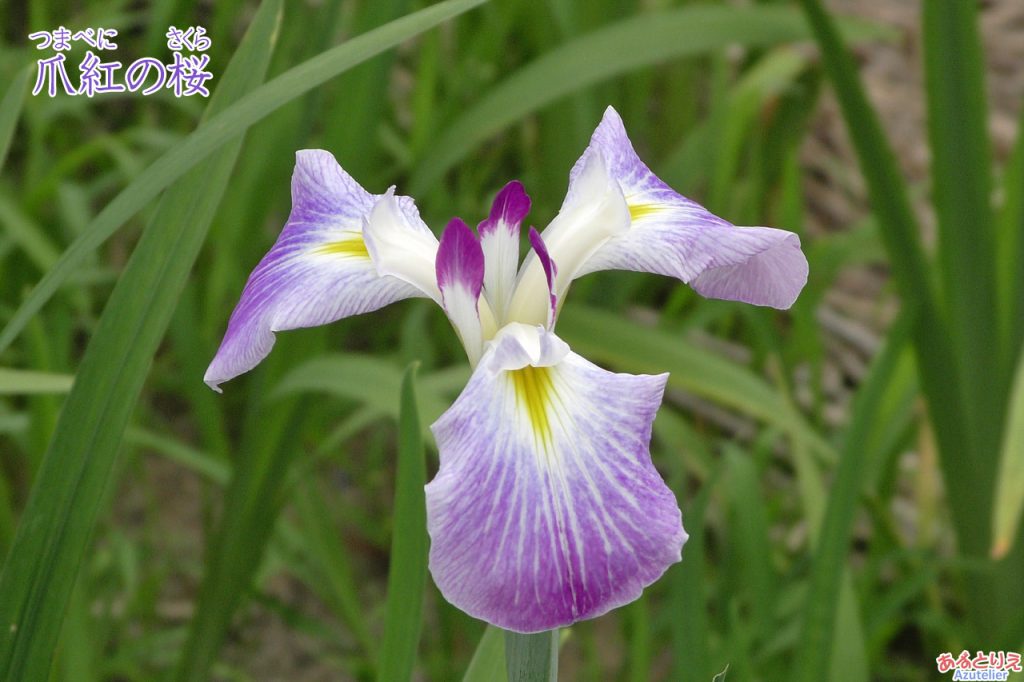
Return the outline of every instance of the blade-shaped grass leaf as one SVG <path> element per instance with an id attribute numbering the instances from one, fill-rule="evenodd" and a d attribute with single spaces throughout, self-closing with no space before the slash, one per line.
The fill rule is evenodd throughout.
<path id="1" fill-rule="evenodd" d="M 906 185 L 873 108 L 869 104 L 855 63 L 820 0 L 800 0 L 821 50 L 823 63 L 836 92 L 866 182 L 906 313 L 913 322 L 911 331 L 923 393 L 927 400 L 932 423 L 939 446 L 941 467 L 947 484 L 957 483 L 957 494 L 949 496 L 951 516 L 962 551 L 979 558 L 989 553 L 990 517 L 995 445 L 984 451 L 975 451 L 992 443 L 993 425 L 1003 414 L 978 416 L 970 399 L 980 388 L 964 377 L 973 361 L 957 355 L 967 336 L 950 325 L 967 324 L 973 317 L 962 320 L 943 314 L 920 242 L 916 221 L 907 194 Z M 970 616 L 981 632 L 993 635 L 999 629 L 1008 642 L 1024 633 L 1024 619 L 1013 605 L 1024 583 L 1008 561 L 1006 570 L 982 571 L 968 580 Z M 818 628 L 807 632 L 815 641 L 802 649 L 804 661 L 815 660 L 814 666 L 801 668 L 805 679 L 820 678 L 823 648 L 817 638 L 825 634 Z M 974 40 L 959 32 L 976 31 L 976 27 L 948 27 L 941 21 L 935 24 L 960 41 Z M 995 298 L 973 301 L 973 306 L 992 306 Z M 937 97 L 950 107 L 961 105 L 950 101 L 948 94 Z M 1003 391 L 998 384 L 990 385 L 993 394 Z M 948 45 L 936 45 L 938 50 L 956 50 Z M 978 76 L 965 74 L 966 84 Z M 962 83 L 960 88 L 971 91 L 972 86 Z M 976 141 L 977 132 L 966 131 Z M 989 405 L 990 395 L 980 405 Z M 958 134 L 952 129 L 943 134 Z M 947 288 L 961 283 L 946 283 Z M 974 49 L 965 43 L 965 51 Z"/>
<path id="2" fill-rule="evenodd" d="M 399 421 L 399 447 L 396 478 L 392 536 L 387 591 L 385 630 L 378 668 L 378 680 L 410 680 L 414 668 L 422 623 L 423 601 L 426 582 L 428 541 L 426 529 L 426 508 L 424 487 L 426 483 L 425 451 L 416 398 L 415 383 L 417 362 L 406 369 L 402 379 Z"/>
<path id="3" fill-rule="evenodd" d="M 963 548 L 972 553 L 987 550 L 988 512 L 1009 377 L 999 372 L 999 337 L 997 329 L 996 263 L 991 196 L 991 160 L 983 66 L 976 3 L 948 3 L 941 0 L 925 0 L 922 7 L 922 27 L 931 155 L 932 199 L 936 209 L 939 241 L 936 263 L 949 322 L 948 330 L 958 357 L 964 397 L 962 419 L 966 419 L 973 450 L 956 456 L 973 459 L 973 480 L 961 480 L 965 487 L 978 487 L 987 494 L 978 497 L 972 516 L 981 517 L 969 537 L 959 538 Z"/>
<path id="4" fill-rule="evenodd" d="M 47 678 L 71 593 L 112 473 L 124 431 L 140 393 L 153 356 L 162 337 L 228 181 L 242 142 L 238 140 L 224 153 L 201 166 L 166 193 L 114 289 L 86 352 L 38 474 L 0 580 L 0 677 L 9 681 Z M 219 110 L 262 82 L 271 53 L 282 0 L 268 0 L 261 7 L 212 98 L 207 113 Z"/>
<path id="5" fill-rule="evenodd" d="M 886 391 L 909 339 L 910 319 L 906 316 L 893 328 L 886 345 L 876 358 L 855 404 L 850 425 L 845 433 L 841 455 L 817 538 L 812 568 L 810 587 L 805 603 L 801 641 L 806 645 L 800 646 L 794 668 L 798 680 L 824 680 L 827 675 L 840 598 L 853 523 L 864 478 L 871 467 L 865 465 L 865 443 L 869 442 Z"/>
<path id="6" fill-rule="evenodd" d="M 993 514 L 993 542 L 991 551 L 994 558 L 1003 558 L 1010 550 L 1015 540 L 1020 543 L 1018 530 L 1021 514 L 1024 509 L 1024 352 L 1021 352 L 1017 367 L 1002 446 L 1000 466 L 996 484 Z"/>
<path id="7" fill-rule="evenodd" d="M 505 665 L 504 631 L 494 626 L 488 625 L 479 642 L 463 678 L 461 682 L 507 682 L 507 675 Z"/>
<path id="8" fill-rule="evenodd" d="M 607 362 L 621 370 L 639 373 L 666 371 L 670 372 L 669 385 L 691 391 L 736 409 L 791 433 L 797 433 L 812 449 L 829 460 L 834 460 L 836 451 L 794 410 L 789 408 L 775 390 L 762 379 L 747 369 L 688 343 L 684 340 L 660 330 L 634 327 L 624 327 L 619 316 L 580 305 L 574 305 L 563 310 L 559 319 L 559 329 L 574 349 L 592 359 Z"/>
<path id="9" fill-rule="evenodd" d="M 1011 372 L 1024 339 L 1024 267 L 1019 267 L 1024 260 L 1024 106 L 1021 106 L 1018 120 L 1017 137 L 1011 157 L 1004 174 L 1003 187 L 1004 202 L 998 217 L 997 246 L 997 268 L 1003 341 L 1002 366 L 1006 372 Z"/>
<path id="10" fill-rule="evenodd" d="M 709 54 L 736 43 L 753 48 L 803 39 L 809 35 L 800 16 L 789 8 L 760 6 L 733 7 L 702 5 L 661 12 L 644 13 L 592 32 L 552 50 L 514 73 L 493 88 L 442 132 L 425 153 L 410 185 L 410 194 L 417 196 L 434 183 L 469 152 L 512 123 L 562 97 L 613 76 L 673 59 Z M 854 34 L 864 33 L 864 27 L 851 25 Z"/>
<path id="11" fill-rule="evenodd" d="M 426 30 L 486 2 L 486 0 L 445 0 L 348 41 L 296 66 L 255 90 L 205 123 L 147 168 L 95 217 L 84 234 L 73 242 L 53 268 L 42 278 L 0 333 L 0 352 L 10 345 L 32 317 L 76 270 L 83 260 L 162 190 L 230 140 L 242 134 L 250 126 L 284 105 L 350 68 Z"/>
<path id="12" fill-rule="evenodd" d="M 0 395 L 20 395 L 53 393 L 58 394 L 67 393 L 72 387 L 74 377 L 69 375 L 18 369 L 0 368 Z"/>
<path id="13" fill-rule="evenodd" d="M 30 75 L 38 68 L 35 63 L 25 66 L 11 82 L 0 103 L 0 169 L 2 169 L 23 107 L 27 92 Z"/>

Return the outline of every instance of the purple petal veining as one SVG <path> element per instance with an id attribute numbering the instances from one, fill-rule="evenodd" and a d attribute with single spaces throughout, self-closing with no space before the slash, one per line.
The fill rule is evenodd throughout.
<path id="1" fill-rule="evenodd" d="M 631 230 L 608 240 L 579 271 L 578 275 L 601 270 L 618 269 L 648 272 L 672 276 L 689 283 L 702 295 L 780 308 L 790 307 L 806 282 L 808 267 L 797 235 L 787 231 L 764 227 L 738 227 L 712 214 L 696 203 L 678 194 L 651 172 L 635 153 L 618 114 L 609 106 L 582 157 L 572 169 L 567 204 L 574 195 L 574 184 L 590 154 L 600 152 L 608 163 L 611 175 L 617 179 L 626 197 L 632 218 Z"/>
<path id="2" fill-rule="evenodd" d="M 437 476 L 427 486 L 428 529 L 431 537 L 430 568 L 437 586 L 449 601 L 467 613 L 503 628 L 520 632 L 544 631 L 592 618 L 633 600 L 679 558 L 686 538 L 676 500 L 651 463 L 649 448 L 652 422 L 661 400 L 667 375 L 641 376 L 609 373 L 572 352 L 557 337 L 540 327 L 512 324 L 491 345 L 456 403 L 432 426 L 439 448 L 441 464 Z"/>
<path id="3" fill-rule="evenodd" d="M 379 276 L 366 251 L 362 230 L 364 219 L 372 210 L 378 198 L 365 190 L 341 168 L 330 153 L 322 150 L 301 150 L 296 155 L 296 164 L 292 179 L 292 208 L 288 221 L 276 242 L 251 273 L 229 321 L 226 334 L 204 377 L 206 383 L 218 391 L 219 384 L 252 369 L 271 351 L 276 331 L 321 325 L 352 315 L 373 311 L 401 299 L 422 295 L 416 288 L 395 278 Z M 420 220 L 412 200 L 403 196 L 399 202 L 400 210 L 411 220 Z"/>

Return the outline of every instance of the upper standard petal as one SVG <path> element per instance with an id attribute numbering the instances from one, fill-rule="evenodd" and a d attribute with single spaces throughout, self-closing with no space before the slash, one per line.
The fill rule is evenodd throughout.
<path id="1" fill-rule="evenodd" d="M 536 251 L 529 252 L 523 262 L 509 308 L 507 319 L 530 324 L 544 324 L 549 314 L 549 290 L 562 303 L 573 278 L 578 276 L 580 270 L 607 241 L 629 229 L 630 215 L 621 189 L 602 154 L 598 152 L 589 155 L 573 183 L 569 194 L 555 219 L 546 227 L 542 234 L 549 258 L 559 266 L 553 281 L 553 288 L 549 286 L 547 269 Z"/>
<path id="2" fill-rule="evenodd" d="M 480 311 L 481 303 L 480 296 L 484 279 L 484 255 L 476 235 L 461 219 L 455 218 L 449 222 L 441 237 L 436 259 L 436 279 L 442 298 L 443 307 L 465 348 L 471 365 L 475 366 L 481 355 L 483 340 Z"/>
<path id="3" fill-rule="evenodd" d="M 548 318 L 545 325 L 548 330 L 553 329 L 559 306 L 559 300 L 556 288 L 556 281 L 558 273 L 558 266 L 550 256 L 543 238 L 532 226 L 529 232 L 529 240 L 534 253 L 542 267 L 545 275 L 549 291 L 549 301 L 550 301 Z"/>
<path id="4" fill-rule="evenodd" d="M 495 317 L 500 320 L 504 318 L 513 289 L 519 263 L 520 227 L 531 206 L 530 198 L 519 181 L 510 181 L 495 197 L 488 218 L 479 224 L 478 230 L 486 264 L 484 284 L 484 294 Z"/>

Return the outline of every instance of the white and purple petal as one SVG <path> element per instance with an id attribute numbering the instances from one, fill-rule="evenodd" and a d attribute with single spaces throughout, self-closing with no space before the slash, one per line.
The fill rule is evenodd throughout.
<path id="1" fill-rule="evenodd" d="M 592 153 L 587 158 L 557 216 L 541 234 L 552 259 L 559 264 L 553 293 L 563 302 L 570 284 L 580 270 L 607 241 L 629 230 L 630 222 L 629 209 L 618 183 L 612 176 L 606 162 L 600 153 Z M 510 304 L 507 319 L 532 324 L 544 324 L 549 312 L 547 275 L 543 264 L 535 252 L 530 252 L 524 260 Z"/>
<path id="2" fill-rule="evenodd" d="M 484 278 L 484 254 L 476 235 L 461 219 L 455 218 L 449 222 L 442 235 L 436 258 L 436 281 L 441 294 L 443 307 L 465 347 L 471 365 L 475 366 L 481 355 L 483 342 L 479 307 Z"/>
<path id="3" fill-rule="evenodd" d="M 363 234 L 364 223 L 380 198 L 365 190 L 341 168 L 330 153 L 322 150 L 297 151 L 292 183 L 292 209 L 285 227 L 276 242 L 251 273 L 237 305 L 232 314 L 223 340 L 204 377 L 205 382 L 217 391 L 220 384 L 253 368 L 271 351 L 276 331 L 321 325 L 352 315 L 373 311 L 401 299 L 425 295 L 420 289 L 400 279 L 380 276 L 370 256 Z M 420 220 L 411 199 L 404 197 L 397 199 L 397 208 L 408 223 Z"/>
<path id="4" fill-rule="evenodd" d="M 491 309 L 499 319 L 504 316 L 515 282 L 519 261 L 520 227 L 531 206 L 530 198 L 519 181 L 510 181 L 497 195 L 492 204 L 489 217 L 477 226 L 486 264 L 484 283 L 484 292 Z"/>
<path id="5" fill-rule="evenodd" d="M 592 156 L 599 155 L 606 161 L 610 174 L 622 187 L 631 217 L 630 229 L 605 241 L 587 262 L 574 273 L 574 277 L 600 270 L 618 269 L 657 273 L 675 277 L 687 283 L 704 296 L 738 301 L 784 309 L 791 306 L 807 280 L 808 266 L 797 235 L 787 231 L 764 227 L 738 227 L 712 214 L 696 203 L 678 194 L 656 176 L 637 156 L 616 111 L 609 106 L 589 146 L 572 170 L 566 203 L 574 202 L 582 190 L 578 188 Z"/>
<path id="6" fill-rule="evenodd" d="M 440 451 L 440 470 L 426 488 L 431 572 L 443 595 L 460 609 L 497 626 L 522 633 L 548 630 L 597 616 L 633 600 L 679 558 L 686 538 L 675 498 L 651 463 L 649 448 L 652 422 L 661 400 L 667 376 L 637 376 L 607 372 L 574 353 L 553 334 L 540 327 L 512 323 L 498 333 L 457 401 L 432 427 Z"/>
<path id="7" fill-rule="evenodd" d="M 436 237 L 421 219 L 413 201 L 408 197 L 396 196 L 392 186 L 379 199 L 364 221 L 363 234 L 367 250 L 379 276 L 392 277 L 408 283 L 441 305 L 441 296 L 436 283 L 435 264 L 438 242 Z"/>

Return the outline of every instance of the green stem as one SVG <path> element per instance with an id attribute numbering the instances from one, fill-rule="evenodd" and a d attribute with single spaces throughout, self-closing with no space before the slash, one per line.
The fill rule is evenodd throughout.
<path id="1" fill-rule="evenodd" d="M 505 630 L 506 669 L 509 682 L 552 682 L 557 680 L 558 656 L 558 629 L 532 634 L 521 634 Z"/>

